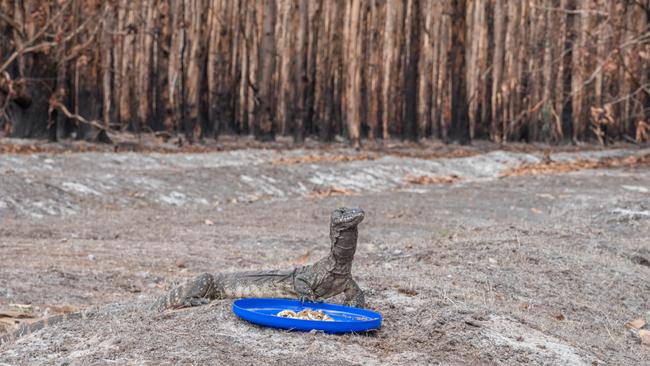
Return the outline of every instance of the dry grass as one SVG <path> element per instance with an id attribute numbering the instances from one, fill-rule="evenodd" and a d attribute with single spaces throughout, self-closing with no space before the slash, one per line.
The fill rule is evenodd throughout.
<path id="1" fill-rule="evenodd" d="M 566 162 L 550 161 L 534 164 L 524 164 L 500 174 L 503 177 L 540 175 L 555 174 L 560 174 L 587 169 L 596 169 L 620 167 L 625 167 L 646 166 L 650 165 L 650 153 L 642 156 L 631 156 L 619 158 L 607 158 L 599 160 L 579 160 Z"/>
<path id="2" fill-rule="evenodd" d="M 271 163 L 275 165 L 286 165 L 297 164 L 312 163 L 335 162 L 345 162 L 365 160 L 374 160 L 376 156 L 366 153 L 363 153 L 355 155 L 311 155 L 295 157 L 281 158 L 272 161 Z"/>
<path id="3" fill-rule="evenodd" d="M 97 151 L 99 145 L 80 143 L 75 145 L 73 149 L 66 150 L 56 149 L 43 144 L 26 144 L 7 143 L 3 144 L 0 144 L 0 154 L 23 154 L 46 153 L 59 153 L 71 151 L 78 152 L 92 152 Z"/>
<path id="4" fill-rule="evenodd" d="M 410 175 L 404 178 L 404 182 L 408 184 L 422 185 L 435 184 L 449 184 L 457 182 L 462 179 L 456 175 L 440 176 L 416 176 Z"/>
<path id="5" fill-rule="evenodd" d="M 350 196 L 356 193 L 348 189 L 336 187 L 329 187 L 324 189 L 316 189 L 309 194 L 309 198 L 320 198 L 334 196 Z"/>

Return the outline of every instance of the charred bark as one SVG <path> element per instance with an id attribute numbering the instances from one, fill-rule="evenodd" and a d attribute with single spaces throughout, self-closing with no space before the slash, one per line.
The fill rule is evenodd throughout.
<path id="1" fill-rule="evenodd" d="M 274 120 L 275 114 L 274 82 L 273 75 L 275 67 L 275 59 L 276 55 L 274 35 L 275 34 L 276 0 L 264 0 L 264 6 L 262 36 L 259 55 L 257 79 L 255 94 L 254 126 L 253 130 L 256 139 L 262 141 L 275 140 Z"/>
<path id="2" fill-rule="evenodd" d="M 467 6 L 466 0 L 452 0 L 452 14 L 451 37 L 452 41 L 448 61 L 450 65 L 451 95 L 451 128 L 449 136 L 452 141 L 467 145 L 470 141 L 469 120 L 467 97 L 467 84 L 465 74 L 465 51 L 467 35 L 466 20 L 465 22 Z"/>

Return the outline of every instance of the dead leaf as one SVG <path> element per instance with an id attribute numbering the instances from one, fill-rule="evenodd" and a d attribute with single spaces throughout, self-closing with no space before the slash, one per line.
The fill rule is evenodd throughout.
<path id="1" fill-rule="evenodd" d="M 296 264 L 300 265 L 304 265 L 308 260 L 310 256 L 311 252 L 312 251 L 307 251 L 305 254 L 297 258 L 294 262 Z"/>
<path id="2" fill-rule="evenodd" d="M 211 220 L 207 219 L 204 221 L 205 225 L 212 226 L 214 225 L 214 222 Z"/>
<path id="3" fill-rule="evenodd" d="M 528 310 L 530 305 L 528 304 L 530 303 L 524 302 L 520 304 L 519 307 L 522 310 Z"/>
<path id="4" fill-rule="evenodd" d="M 403 288 L 399 288 L 398 291 L 398 292 L 412 297 L 417 295 L 418 293 L 416 290 L 412 289 Z"/>
<path id="5" fill-rule="evenodd" d="M 58 306 L 54 306 L 50 305 L 52 306 L 46 306 L 55 313 L 60 314 L 66 314 L 75 312 L 79 311 L 79 308 L 69 305 Z"/>
<path id="6" fill-rule="evenodd" d="M 250 203 L 256 202 L 256 201 L 260 200 L 263 196 L 256 194 L 250 194 L 246 197 L 245 202 Z"/>
<path id="7" fill-rule="evenodd" d="M 14 310 L 3 310 L 5 311 L 0 311 L 0 318 L 9 318 L 16 319 L 29 318 L 33 318 L 33 315 L 30 313 Z"/>
<path id="8" fill-rule="evenodd" d="M 632 329 L 640 329 L 644 327 L 646 323 L 644 319 L 639 318 L 625 323 L 625 327 Z"/>
<path id="9" fill-rule="evenodd" d="M 641 340 L 642 344 L 646 345 L 650 345 L 650 330 L 642 329 L 640 329 L 639 332 L 639 336 Z"/>
<path id="10" fill-rule="evenodd" d="M 542 212 L 542 211 L 538 209 L 533 207 L 532 209 L 531 207 L 531 211 L 536 214 L 541 214 Z"/>
<path id="11" fill-rule="evenodd" d="M 552 316 L 557 320 L 561 321 L 565 320 L 565 316 L 561 313 L 557 313 Z"/>

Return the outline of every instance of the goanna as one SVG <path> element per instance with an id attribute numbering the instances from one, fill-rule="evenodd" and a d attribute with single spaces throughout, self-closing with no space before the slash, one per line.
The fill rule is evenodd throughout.
<path id="1" fill-rule="evenodd" d="M 351 268 L 357 245 L 358 227 L 365 215 L 363 210 L 358 208 L 339 208 L 332 212 L 330 223 L 331 250 L 327 256 L 313 264 L 286 270 L 271 270 L 217 274 L 203 273 L 187 283 L 176 288 L 160 298 L 152 305 L 151 309 L 161 311 L 202 305 L 216 299 L 262 297 L 285 298 L 294 298 L 311 301 L 320 301 L 344 293 L 346 305 L 364 307 L 364 294 L 352 277 Z"/>

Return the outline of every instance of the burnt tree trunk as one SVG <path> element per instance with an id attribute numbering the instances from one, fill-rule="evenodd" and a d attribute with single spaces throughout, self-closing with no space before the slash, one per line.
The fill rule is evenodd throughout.
<path id="1" fill-rule="evenodd" d="M 298 89 L 294 96 L 294 105 L 295 111 L 293 115 L 293 130 L 294 142 L 299 143 L 304 142 L 305 135 L 306 99 L 308 93 L 309 83 L 307 72 L 308 41 L 309 0 L 300 0 L 299 7 L 299 20 L 298 37 L 296 45 L 296 61 L 297 65 L 296 70 L 296 83 L 294 84 Z"/>
<path id="2" fill-rule="evenodd" d="M 347 3 L 346 20 L 346 47 L 345 51 L 346 55 L 345 61 L 347 65 L 345 79 L 345 116 L 347 127 L 348 137 L 353 147 L 360 148 L 361 104 L 361 58 L 362 52 L 360 38 L 361 40 L 361 0 L 351 0 Z"/>
<path id="3" fill-rule="evenodd" d="M 274 110 L 275 100 L 273 92 L 274 90 L 274 83 L 273 76 L 275 68 L 275 55 L 276 53 L 274 36 L 275 32 L 276 4 L 276 0 L 264 0 L 263 22 L 262 35 L 259 56 L 256 89 L 254 119 L 253 131 L 256 139 L 262 141 L 274 140 L 275 136 L 274 123 Z"/>
<path id="4" fill-rule="evenodd" d="M 409 19 L 407 49 L 407 65 L 405 69 L 405 124 L 404 137 L 408 139 L 417 141 L 418 137 L 417 129 L 418 125 L 417 121 L 418 99 L 418 72 L 419 50 L 419 36 L 420 32 L 419 27 L 419 0 L 408 0 L 407 18 Z"/>
<path id="5" fill-rule="evenodd" d="M 363 137 L 435 138 L 466 142 L 474 138 L 488 138 L 497 142 L 522 140 L 531 141 L 594 141 L 592 110 L 608 110 L 612 117 L 606 129 L 606 139 L 629 139 L 650 115 L 648 85 L 650 74 L 647 59 L 648 1 L 578 0 L 479 1 L 433 0 L 353 0 L 338 2 L 319 0 L 85 0 L 0 0 L 0 126 L 3 136 L 96 139 L 94 131 L 109 128 L 138 132 L 167 130 L 170 134 L 185 134 L 188 140 L 228 133 L 250 134 L 261 140 L 273 139 L 276 133 L 292 135 L 297 144 L 312 133 L 326 142 L 342 135 L 358 146 Z M 59 107 L 69 111 L 65 119 Z"/>
<path id="6" fill-rule="evenodd" d="M 461 144 L 466 144 L 470 142 L 469 118 L 468 112 L 467 91 L 467 84 L 465 74 L 466 65 L 465 61 L 466 33 L 466 13 L 467 7 L 466 0 L 452 0 L 452 7 L 451 44 L 448 61 L 450 65 L 451 95 L 451 122 L 450 139 Z"/>

